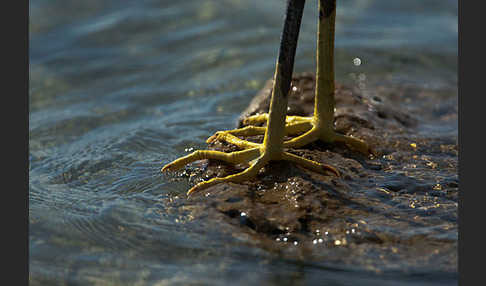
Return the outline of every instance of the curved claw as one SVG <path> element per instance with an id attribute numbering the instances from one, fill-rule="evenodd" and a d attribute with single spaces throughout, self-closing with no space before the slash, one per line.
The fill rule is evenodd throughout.
<path id="1" fill-rule="evenodd" d="M 166 172 L 171 171 L 171 170 L 174 166 L 175 165 L 174 162 L 170 162 L 172 163 L 167 164 L 162 167 L 161 172 Z"/>

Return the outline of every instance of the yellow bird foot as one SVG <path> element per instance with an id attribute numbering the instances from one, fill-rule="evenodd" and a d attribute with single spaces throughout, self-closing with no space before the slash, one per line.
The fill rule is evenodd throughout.
<path id="1" fill-rule="evenodd" d="M 235 145 L 242 149 L 254 148 L 260 145 L 260 144 L 241 139 L 237 136 L 247 137 L 251 136 L 262 135 L 266 133 L 266 127 L 249 125 L 242 128 L 217 132 L 206 140 L 208 144 L 219 140 Z M 289 136 L 301 134 L 309 130 L 313 127 L 312 122 L 307 117 L 293 116 L 286 116 L 285 135 Z M 258 114 L 244 119 L 243 124 L 257 124 L 266 122 L 269 114 Z"/>
<path id="2" fill-rule="evenodd" d="M 286 116 L 285 134 L 290 136 L 295 135 L 300 135 L 296 137 L 284 142 L 284 147 L 289 148 L 296 148 L 304 146 L 315 141 L 320 140 L 326 143 L 331 144 L 336 142 L 345 144 L 350 149 L 366 155 L 373 154 L 373 150 L 362 140 L 355 137 L 345 135 L 337 133 L 331 128 L 324 128 L 317 123 L 316 117 Z M 231 130 L 218 132 L 209 138 L 206 142 L 210 143 L 216 140 L 224 141 L 235 145 L 243 149 L 253 148 L 258 144 L 238 138 L 237 136 L 250 136 L 261 135 L 265 133 L 266 127 L 254 126 L 264 123 L 268 120 L 268 114 L 264 113 L 247 117 L 243 121 L 243 125 L 249 125 L 242 128 Z"/>
<path id="3" fill-rule="evenodd" d="M 184 167 L 185 165 L 198 160 L 209 159 L 219 160 L 235 164 L 247 164 L 250 166 L 242 172 L 221 178 L 217 177 L 197 184 L 188 191 L 187 195 L 222 182 L 234 182 L 236 183 L 246 181 L 257 176 L 260 169 L 264 167 L 269 161 L 278 160 L 285 160 L 293 162 L 315 172 L 323 174 L 330 172 L 339 177 L 339 172 L 334 167 L 307 159 L 298 156 L 287 152 L 266 152 L 263 144 L 252 143 L 255 147 L 240 151 L 228 153 L 217 151 L 203 150 L 199 150 L 178 159 L 164 166 L 161 171 L 175 171 Z"/>

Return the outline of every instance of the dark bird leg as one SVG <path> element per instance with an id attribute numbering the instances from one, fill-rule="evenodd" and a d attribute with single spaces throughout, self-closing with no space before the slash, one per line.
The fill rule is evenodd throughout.
<path id="1" fill-rule="evenodd" d="M 319 0 L 319 12 L 317 42 L 317 60 L 316 83 L 315 106 L 313 117 L 288 116 L 286 119 L 287 124 L 285 133 L 289 135 L 303 134 L 284 143 L 284 147 L 301 147 L 318 140 L 328 143 L 340 142 L 344 143 L 350 148 L 367 155 L 372 152 L 366 143 L 360 139 L 335 132 L 333 127 L 335 102 L 334 94 L 335 90 L 334 59 L 335 19 L 336 13 L 336 0 Z M 220 132 L 208 140 L 219 139 L 245 147 L 245 141 L 238 138 L 235 135 L 249 136 L 263 133 L 266 127 L 258 127 L 250 125 L 244 128 Z M 247 117 L 243 122 L 245 125 L 262 123 L 268 120 L 269 116 L 268 113 Z"/>

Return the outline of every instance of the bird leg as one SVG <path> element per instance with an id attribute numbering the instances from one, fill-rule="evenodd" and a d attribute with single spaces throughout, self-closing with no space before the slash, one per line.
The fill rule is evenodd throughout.
<path id="1" fill-rule="evenodd" d="M 368 145 L 360 139 L 335 132 L 333 127 L 335 102 L 334 93 L 335 89 L 334 80 L 334 40 L 335 30 L 336 0 L 319 0 L 319 12 L 317 42 L 317 57 L 316 88 L 314 114 L 312 117 L 290 116 L 286 116 L 286 122 L 285 135 L 291 135 L 302 134 L 284 143 L 284 147 L 301 147 L 315 141 L 320 140 L 326 143 L 333 143 L 338 142 L 343 143 L 350 148 L 366 155 L 373 153 Z M 247 148 L 246 141 L 235 137 L 240 135 L 247 136 L 262 134 L 266 127 L 256 127 L 251 125 L 240 129 L 219 132 L 208 139 L 209 142 L 219 139 L 232 143 L 242 148 Z M 243 124 L 258 124 L 266 122 L 269 118 L 268 114 L 259 114 L 244 119 Z"/>
<path id="2" fill-rule="evenodd" d="M 242 172 L 222 178 L 217 177 L 197 184 L 188 191 L 188 195 L 194 192 L 222 182 L 242 182 L 256 176 L 261 168 L 265 166 L 269 161 L 280 160 L 291 161 L 311 170 L 325 174 L 329 171 L 339 176 L 338 171 L 333 167 L 303 158 L 283 151 L 284 141 L 287 106 L 297 42 L 305 0 L 288 0 L 286 15 L 275 73 L 267 126 L 265 130 L 253 127 L 238 131 L 240 135 L 255 132 L 264 133 L 264 140 L 262 144 L 254 143 L 239 139 L 246 142 L 242 151 L 227 153 L 215 151 L 200 150 L 171 162 L 163 167 L 162 171 L 176 170 L 191 162 L 204 159 L 213 159 L 220 160 L 235 164 L 247 162 L 250 166 Z"/>

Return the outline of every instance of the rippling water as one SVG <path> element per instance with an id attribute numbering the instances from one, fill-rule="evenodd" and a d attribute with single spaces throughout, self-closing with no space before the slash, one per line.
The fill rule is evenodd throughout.
<path id="1" fill-rule="evenodd" d="M 346 285 L 388 285 L 393 279 L 397 285 L 421 284 L 421 278 L 403 275 L 378 277 L 327 269 L 280 260 L 264 250 L 249 247 L 221 234 L 210 221 L 196 223 L 176 211 L 169 212 L 162 202 L 167 197 L 184 194 L 190 184 L 184 179 L 170 182 L 159 170 L 163 164 L 185 153 L 186 148 L 205 147 L 205 139 L 217 130 L 233 128 L 240 113 L 273 72 L 286 2 L 282 0 L 112 1 L 30 0 L 29 69 L 29 252 L 30 282 L 36 286 L 55 282 L 97 285 L 153 285 L 202 283 L 207 284 L 232 284 L 319 282 L 326 281 Z M 431 89 L 440 88 L 455 90 L 457 85 L 457 1 L 415 0 L 411 1 L 361 0 L 357 1 L 338 1 L 336 36 L 336 69 L 338 81 L 354 85 L 356 73 L 364 74 L 369 85 L 413 85 Z M 307 1 L 300 36 L 295 67 L 296 71 L 312 71 L 315 66 L 316 1 Z M 357 56 L 363 63 L 358 67 L 352 63 Z"/>

